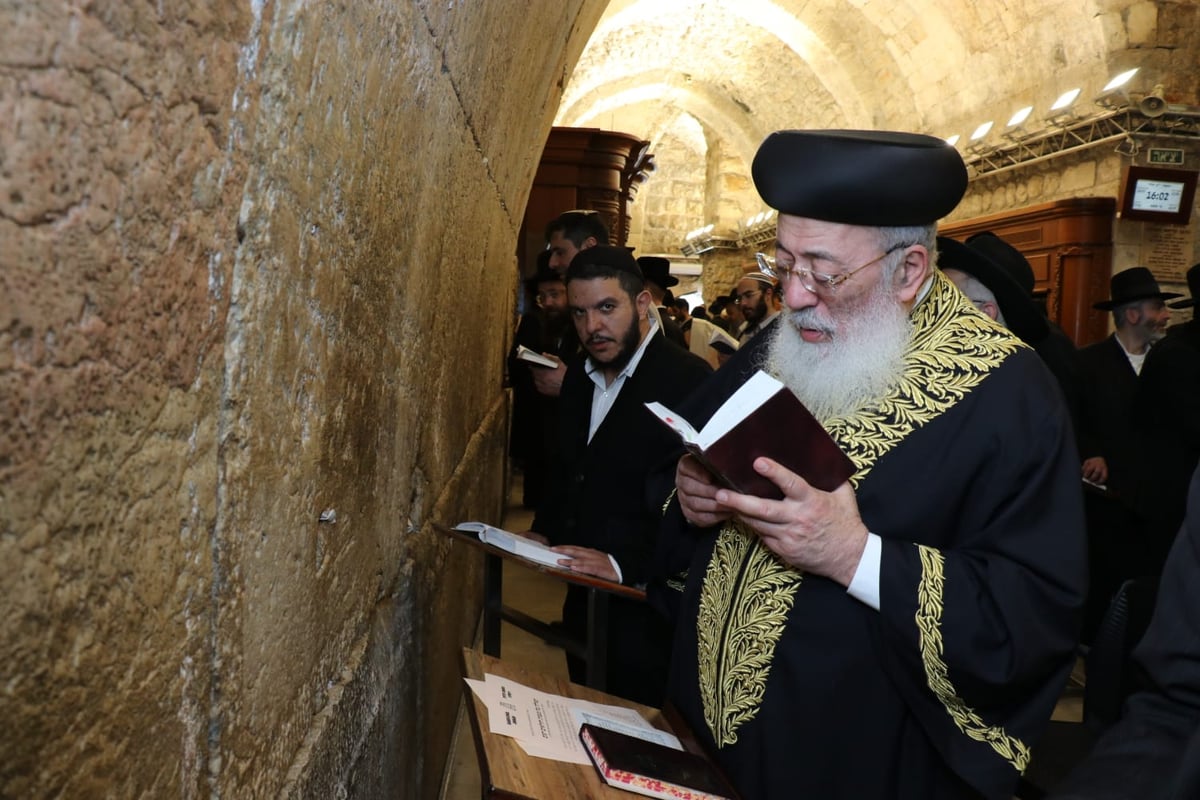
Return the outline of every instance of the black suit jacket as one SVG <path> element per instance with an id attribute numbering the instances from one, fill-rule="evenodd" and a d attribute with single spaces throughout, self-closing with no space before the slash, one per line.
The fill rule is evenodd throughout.
<path id="1" fill-rule="evenodd" d="M 1144 436 L 1146 457 L 1143 466 L 1146 471 L 1145 492 L 1150 510 L 1174 532 L 1182 522 L 1189 479 L 1200 460 L 1200 320 L 1193 320 L 1175 327 L 1163 341 L 1153 347 L 1146 359 L 1139 382 L 1137 420 Z"/>
<path id="2" fill-rule="evenodd" d="M 594 386 L 586 371 L 586 362 L 582 356 L 569 364 L 560 399 L 558 423 L 558 451 L 551 481 L 551 495 L 539 509 L 533 529 L 547 536 L 553 544 L 576 544 L 612 554 L 620 564 L 625 584 L 643 584 L 648 578 L 661 513 L 646 489 L 651 468 L 680 448 L 678 438 L 643 406 L 647 401 L 657 401 L 672 409 L 682 402 L 711 371 L 706 361 L 666 341 L 659 331 L 653 336 L 632 376 L 625 382 L 613 406 L 589 443 L 587 439 Z"/>
<path id="3" fill-rule="evenodd" d="M 1142 504 L 1139 498 L 1139 471 L 1146 454 L 1141 449 L 1142 438 L 1136 426 L 1137 400 L 1139 380 L 1114 335 L 1100 342 L 1081 349 L 1078 355 L 1080 376 L 1084 390 L 1081 397 L 1078 439 L 1080 455 L 1083 460 L 1097 456 L 1105 457 L 1109 475 L 1107 484 L 1110 491 L 1132 510 L 1141 514 Z"/>
<path id="4" fill-rule="evenodd" d="M 1147 688 L 1127 700 L 1121 721 L 1107 731 L 1087 758 L 1052 796 L 1056 800 L 1193 800 L 1200 797 L 1200 470 L 1192 476 L 1188 497 L 1188 517 L 1178 535 L 1164 569 L 1154 614 L 1148 630 L 1133 656 L 1147 678 Z"/>

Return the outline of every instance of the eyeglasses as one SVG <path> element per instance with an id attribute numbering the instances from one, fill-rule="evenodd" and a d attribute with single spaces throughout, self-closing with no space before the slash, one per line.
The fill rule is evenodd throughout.
<path id="1" fill-rule="evenodd" d="M 732 302 L 737 305 L 740 305 L 749 300 L 756 295 L 762 294 L 762 290 L 750 290 L 748 291 L 734 295 Z"/>
<path id="2" fill-rule="evenodd" d="M 898 250 L 913 246 L 913 243 L 902 243 L 894 246 L 885 252 L 858 267 L 836 275 L 816 272 L 810 269 L 782 266 L 773 258 L 761 252 L 755 255 L 760 272 L 777 279 L 783 284 L 787 284 L 794 278 L 799 279 L 803 287 L 811 293 L 834 295 L 838 286 L 847 281 L 856 273 L 878 262 Z"/>

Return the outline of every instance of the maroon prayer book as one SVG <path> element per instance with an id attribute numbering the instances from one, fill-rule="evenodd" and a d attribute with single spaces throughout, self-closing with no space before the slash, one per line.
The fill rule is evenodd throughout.
<path id="1" fill-rule="evenodd" d="M 821 491 L 833 491 L 854 474 L 855 466 L 824 428 L 792 392 L 766 372 L 758 371 L 712 415 L 702 430 L 698 431 L 685 419 L 658 403 L 646 403 L 647 408 L 679 435 L 686 448 L 724 485 L 737 492 L 772 499 L 783 499 L 782 491 L 771 481 L 754 470 L 753 463 L 757 457 L 770 457 Z"/>

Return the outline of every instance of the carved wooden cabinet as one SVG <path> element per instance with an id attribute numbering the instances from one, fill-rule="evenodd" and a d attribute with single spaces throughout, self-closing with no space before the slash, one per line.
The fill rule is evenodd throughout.
<path id="1" fill-rule="evenodd" d="M 1112 268 L 1112 236 L 1116 202 L 1113 198 L 1093 197 L 1061 200 L 1003 213 L 943 225 L 938 233 L 960 240 L 980 231 L 991 231 L 1019 249 L 1030 263 L 1035 274 L 1035 297 L 1044 302 L 1047 313 L 1080 346 L 1104 339 L 1108 330 L 1108 313 L 1092 309 L 1092 304 L 1108 298 Z"/>
<path id="2" fill-rule="evenodd" d="M 652 157 L 648 153 L 649 143 L 629 134 L 590 128 L 553 127 L 550 132 L 539 163 L 524 215 L 518 248 L 518 260 L 522 275 L 528 276 L 535 271 L 537 252 L 545 247 L 544 232 L 546 224 L 563 212 L 574 209 L 596 210 L 610 231 L 610 244 L 621 247 L 626 243 L 629 227 L 628 205 L 643 169 Z"/>

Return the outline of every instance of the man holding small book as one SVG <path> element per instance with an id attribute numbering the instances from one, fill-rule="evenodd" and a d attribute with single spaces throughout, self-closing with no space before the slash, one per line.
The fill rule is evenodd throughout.
<path id="1" fill-rule="evenodd" d="M 780 131 L 763 141 L 752 166 L 756 188 L 779 215 L 774 255 L 760 254 L 760 265 L 779 279 L 785 307 L 766 344 L 743 349 L 679 410 L 698 428 L 744 382 L 750 358 L 792 390 L 855 465 L 850 480 L 827 492 L 769 458 L 752 459 L 753 469 L 780 489 L 780 500 L 725 489 L 690 455 L 679 461 L 663 536 L 690 537 L 694 554 L 678 599 L 666 606 L 680 608 L 669 697 L 725 768 L 744 800 L 763 798 L 1009 798 L 1071 670 L 1086 584 L 1085 541 L 1076 456 L 1067 416 L 1053 379 L 1034 352 L 1011 333 L 978 313 L 936 268 L 936 221 L 952 211 L 965 191 L 967 174 L 958 152 L 938 138 L 904 133 L 849 131 Z"/>
<path id="2" fill-rule="evenodd" d="M 549 492 L 539 508 L 532 529 L 563 555 L 563 567 L 632 586 L 648 582 L 663 500 L 647 497 L 648 472 L 678 448 L 677 439 L 644 408 L 645 402 L 677 403 L 693 391 L 712 370 L 704 360 L 667 341 L 650 313 L 651 295 L 644 287 L 642 272 L 631 254 L 623 247 L 595 246 L 575 254 L 565 275 L 568 309 L 586 354 L 569 362 L 560 398 L 556 461 L 551 465 Z M 646 603 L 614 595 L 610 598 L 607 643 L 606 691 L 651 705 L 662 704 L 672 636 L 669 622 Z M 581 640 L 586 636 L 587 592 L 575 585 L 569 587 L 563 610 L 563 628 Z M 580 659 L 567 658 L 572 680 L 583 682 L 587 670 Z"/>

